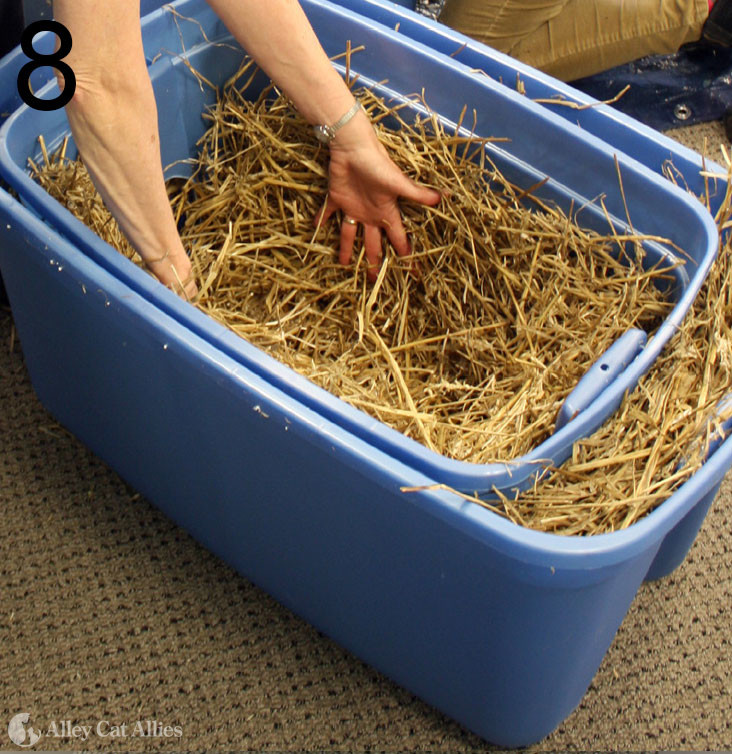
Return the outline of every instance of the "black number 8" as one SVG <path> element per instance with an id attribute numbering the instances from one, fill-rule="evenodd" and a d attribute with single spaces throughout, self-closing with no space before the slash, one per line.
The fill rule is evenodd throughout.
<path id="1" fill-rule="evenodd" d="M 32 61 L 25 64 L 19 72 L 17 84 L 20 97 L 31 108 L 44 111 L 50 111 L 62 108 L 72 99 L 76 86 L 76 79 L 73 71 L 70 66 L 62 61 L 69 53 L 72 47 L 72 36 L 66 27 L 60 23 L 52 20 L 40 20 L 28 25 L 23 32 L 21 39 L 21 47 L 24 53 Z M 30 76 L 36 69 L 47 66 L 52 67 L 58 70 L 64 76 L 64 90 L 57 98 L 47 100 L 36 97 L 30 90 Z M 49 31 L 56 34 L 60 43 L 59 49 L 54 54 L 39 54 L 33 47 L 33 39 L 36 34 L 43 31 Z"/>

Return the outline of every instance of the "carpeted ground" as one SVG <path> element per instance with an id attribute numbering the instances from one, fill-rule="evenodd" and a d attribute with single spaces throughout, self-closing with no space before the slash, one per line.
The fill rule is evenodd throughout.
<path id="1" fill-rule="evenodd" d="M 36 749 L 142 750 L 159 749 L 462 751 L 488 750 L 489 746 L 336 646 L 212 556 L 146 502 L 46 414 L 32 391 L 8 310 L 0 312 L 0 749 L 14 748 L 6 728 L 15 715 L 28 712 L 27 726 L 45 734 Z M 732 508 L 732 475 L 726 481 L 685 563 L 667 579 L 643 586 L 580 707 L 535 750 L 732 749 Z M 714 144 L 724 138 L 717 125 L 685 132 L 680 138 L 699 148 L 705 135 Z"/>

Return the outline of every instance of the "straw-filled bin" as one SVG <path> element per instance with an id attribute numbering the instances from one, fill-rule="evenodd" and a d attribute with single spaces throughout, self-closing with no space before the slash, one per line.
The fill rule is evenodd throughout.
<path id="1" fill-rule="evenodd" d="M 0 196 L 0 219 L 5 229 L 0 261 L 34 387 L 49 411 L 144 495 L 242 573 L 354 653 L 492 742 L 510 746 L 532 743 L 549 733 L 579 702 L 648 570 L 659 576 L 683 557 L 731 459 L 730 443 L 723 444 L 692 479 L 654 512 L 624 531 L 590 537 L 563 537 L 527 530 L 435 486 L 441 484 L 467 491 L 509 490 L 529 483 L 540 458 L 562 463 L 575 441 L 601 425 L 652 362 L 684 316 L 714 259 L 717 233 L 711 218 L 699 204 L 651 170 L 513 90 L 354 11 L 322 0 L 302 3 L 327 52 L 338 55 L 350 43 L 366 46 L 354 64 L 363 81 L 388 81 L 386 94 L 399 97 L 424 89 L 428 104 L 450 124 L 466 103 L 476 108 L 478 136 L 510 136 L 510 141 L 488 145 L 492 158 L 518 186 L 540 185 L 541 198 L 566 208 L 586 205 L 578 220 L 600 230 L 608 219 L 591 201 L 600 194 L 618 229 L 626 226 L 626 206 L 631 206 L 634 229 L 648 236 L 669 238 L 689 255 L 670 292 L 675 304 L 650 343 L 637 349 L 581 402 L 579 413 L 527 456 L 506 464 L 476 465 L 446 459 L 344 404 L 203 315 L 105 244 L 46 195 L 27 175 L 27 160 L 38 157 L 38 135 L 53 149 L 69 131 L 63 114 L 20 109 L 8 120 L 0 139 L 1 172 L 23 200 Z M 159 106 L 164 165 L 192 156 L 205 124 L 200 115 L 213 96 L 191 72 L 191 67 L 218 85 L 242 62 L 225 29 L 203 1 L 189 0 L 152 13 L 144 20 L 144 42 Z M 645 244 L 649 259 L 662 259 L 669 249 L 652 241 Z M 406 494 L 402 487 L 432 488 Z"/>

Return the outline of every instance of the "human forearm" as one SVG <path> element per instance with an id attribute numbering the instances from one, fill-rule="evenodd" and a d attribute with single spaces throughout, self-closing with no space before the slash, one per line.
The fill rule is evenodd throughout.
<path id="1" fill-rule="evenodd" d="M 340 76 L 329 61 L 297 0 L 207 0 L 211 6 L 223 20 L 229 30 L 249 54 L 292 101 L 304 118 L 313 124 L 334 123 L 353 105 L 353 97 Z"/>
<path id="2" fill-rule="evenodd" d="M 95 92 L 91 97 L 88 92 L 81 93 L 85 101 L 72 101 L 67 112 L 74 136 L 87 168 L 106 203 L 130 241 L 148 263 L 181 245 L 165 191 L 161 168 L 156 117 L 145 97 L 130 89 Z"/>
<path id="3" fill-rule="evenodd" d="M 71 32 L 74 44 L 69 60 L 77 79 L 76 93 L 67 107 L 67 114 L 76 143 L 97 188 L 128 238 L 150 268 L 163 282 L 178 290 L 190 275 L 190 265 L 180 240 L 165 189 L 160 158 L 156 104 L 145 64 L 140 35 L 139 16 L 131 11 L 133 3 L 110 2 L 102 9 L 92 0 L 55 0 L 55 15 Z M 189 283 L 187 291 L 191 295 L 195 290 Z"/>
<path id="4" fill-rule="evenodd" d="M 207 0 L 248 53 L 292 101 L 306 120 L 313 124 L 334 125 L 351 107 L 355 99 L 322 48 L 298 0 Z M 364 226 L 363 240 L 371 278 L 375 279 L 381 252 L 381 231 L 385 232 L 398 254 L 410 254 L 410 246 L 403 228 L 397 200 L 399 196 L 427 204 L 435 204 L 441 198 L 437 192 L 418 186 L 404 176 L 387 156 L 364 112 L 360 110 L 337 134 L 331 145 L 328 200 L 320 216 L 323 222 L 339 209 L 343 218 L 339 259 L 345 264 L 350 260 L 356 237 L 355 220 Z"/>

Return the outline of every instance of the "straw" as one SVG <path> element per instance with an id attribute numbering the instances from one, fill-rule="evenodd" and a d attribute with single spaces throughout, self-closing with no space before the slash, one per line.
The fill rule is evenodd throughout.
<path id="1" fill-rule="evenodd" d="M 383 267 L 373 287 L 366 280 L 363 250 L 350 268 L 337 263 L 338 223 L 315 229 L 313 221 L 327 194 L 327 153 L 287 100 L 271 86 L 249 101 L 260 75 L 249 60 L 225 87 L 213 109 L 204 115 L 211 125 L 201 140 L 192 178 L 171 187 L 171 202 L 191 257 L 200 293 L 196 307 L 340 398 L 445 456 L 474 463 L 507 462 L 531 450 L 552 433 L 561 404 L 593 362 L 631 326 L 653 333 L 671 307 L 658 286 L 673 277 L 670 269 L 644 269 L 639 258 L 645 238 L 619 226 L 604 236 L 585 230 L 538 195 L 545 181 L 525 190 L 504 179 L 491 159 L 491 143 L 445 129 L 418 96 L 412 103 L 387 104 L 367 88 L 356 92 L 392 158 L 410 177 L 444 191 L 450 197 L 433 209 L 405 203 L 401 209 L 414 252 L 409 260 L 398 259 L 385 243 Z M 561 469 L 548 471 L 532 490 L 514 499 L 504 494 L 485 504 L 524 526 L 567 534 L 591 535 L 628 526 L 661 502 L 700 465 L 702 448 L 679 469 L 679 461 L 729 382 L 728 318 L 706 303 L 710 295 L 723 296 L 729 313 L 732 305 L 716 275 L 729 273 L 720 263 L 680 333 L 612 420 L 593 436 L 575 445 L 573 456 Z M 47 163 L 33 168 L 42 185 L 109 243 L 140 263 L 97 196 L 81 162 L 50 155 Z M 711 354 L 707 340 L 723 332 L 727 340 Z"/>

